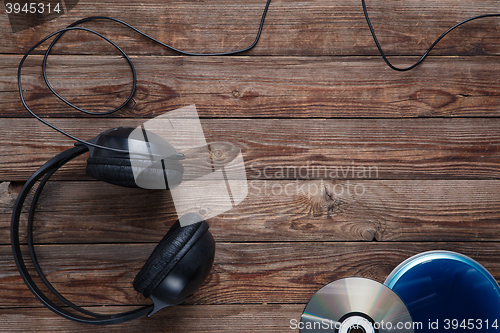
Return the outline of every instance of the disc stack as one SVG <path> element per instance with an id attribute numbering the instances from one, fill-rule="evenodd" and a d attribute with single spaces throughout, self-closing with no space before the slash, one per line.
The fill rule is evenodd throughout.
<path id="1" fill-rule="evenodd" d="M 394 269 L 383 284 L 370 279 L 358 277 L 345 278 L 329 283 L 314 294 L 305 308 L 298 327 L 302 333 L 319 332 L 344 333 L 390 333 L 481 332 L 500 332 L 500 288 L 493 276 L 481 264 L 466 256 L 455 252 L 443 251 L 430 251 L 418 254 L 406 260 Z"/>
<path id="2" fill-rule="evenodd" d="M 428 251 L 414 256 L 406 260 L 394 269 L 392 273 L 388 276 L 384 284 L 397 293 L 407 306 L 414 322 L 423 323 L 417 333 L 432 332 L 500 332 L 500 289 L 495 279 L 483 266 L 476 261 L 464 255 L 455 252 L 445 251 Z"/>

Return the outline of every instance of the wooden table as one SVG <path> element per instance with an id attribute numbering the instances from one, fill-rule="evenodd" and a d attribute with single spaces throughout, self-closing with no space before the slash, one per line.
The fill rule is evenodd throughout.
<path id="1" fill-rule="evenodd" d="M 21 105 L 17 90 L 17 67 L 22 55 L 41 38 L 85 16 L 104 15 L 120 18 L 155 37 L 184 51 L 213 52 L 239 49 L 253 42 L 265 0 L 151 1 L 138 2 L 81 0 L 72 10 L 41 25 L 14 32 L 6 13 L 1 13 L 0 74 L 0 332 L 288 332 L 291 319 L 299 319 L 307 300 L 323 285 L 340 277 L 361 276 L 382 282 L 401 261 L 419 252 L 436 249 L 457 251 L 476 259 L 500 280 L 500 135 L 500 39 L 498 18 L 471 22 L 447 36 L 420 67 L 408 72 L 393 72 L 381 60 L 365 21 L 360 0 L 272 0 L 261 39 L 253 51 L 231 57 L 186 57 L 169 51 L 112 22 L 92 22 L 82 25 L 100 31 L 118 44 L 133 59 L 138 75 L 138 89 L 131 104 L 109 117 L 90 117 L 73 111 L 47 91 L 41 75 L 42 48 L 27 60 L 22 76 L 27 102 L 41 117 L 85 140 L 115 126 L 132 126 L 179 107 L 196 104 L 208 141 L 230 141 L 242 148 L 250 187 L 248 196 L 238 207 L 207 221 L 218 244 L 214 267 L 206 285 L 184 304 L 163 310 L 155 316 L 105 328 L 80 324 L 58 317 L 39 303 L 24 284 L 12 259 L 9 228 L 13 204 L 24 181 L 48 159 L 72 146 L 73 142 L 30 117 Z M 133 278 L 176 217 L 169 193 L 126 189 L 96 181 L 85 175 L 85 156 L 58 171 L 43 193 L 37 212 L 35 235 L 40 262 L 52 283 L 71 300 L 98 312 L 124 311 L 149 302 L 132 288 Z M 120 104 L 131 88 L 131 75 L 126 63 L 111 46 L 85 32 L 73 32 L 63 37 L 49 58 L 47 72 L 54 88 L 69 100 L 82 107 L 101 111 Z M 367 1 L 368 9 L 382 46 L 396 65 L 411 65 L 444 30 L 469 16 L 499 12 L 498 0 L 471 1 L 459 0 Z"/>

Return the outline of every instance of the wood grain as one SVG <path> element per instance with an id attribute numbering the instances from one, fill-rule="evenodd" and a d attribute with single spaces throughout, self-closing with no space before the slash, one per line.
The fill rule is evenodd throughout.
<path id="1" fill-rule="evenodd" d="M 150 118 L 180 107 L 195 104 L 201 117 L 276 118 L 338 118 L 380 117 L 387 118 L 416 117 L 498 117 L 500 109 L 500 75 L 498 71 L 498 57 L 443 57 L 430 59 L 410 73 L 398 73 L 388 69 L 380 58 L 352 57 L 335 58 L 325 57 L 148 57 L 133 57 L 138 77 L 137 91 L 132 102 L 113 116 L 121 117 Z M 109 111 L 122 104 L 131 91 L 132 75 L 127 63 L 115 56 L 55 56 L 49 59 L 47 72 L 51 84 L 57 92 L 79 107 L 96 112 Z M 80 117 L 84 114 L 71 109 L 50 93 L 45 85 L 41 73 L 41 56 L 34 56 L 25 63 L 22 79 L 24 94 L 28 105 L 40 116 L 61 117 Z M 0 97 L 3 102 L 0 115 L 6 117 L 30 117 L 21 105 L 17 89 L 16 70 L 20 58 L 16 56 L 4 56 L 0 66 Z"/>
<path id="2" fill-rule="evenodd" d="M 220 242 L 331 241 L 500 241 L 500 196 L 498 192 L 499 180 L 419 181 L 362 181 L 305 181 L 250 180 L 248 197 L 235 208 L 221 215 L 208 220 L 215 239 Z M 126 189 L 100 182 L 55 182 L 48 184 L 39 202 L 35 221 L 35 241 L 42 244 L 61 243 L 104 243 L 157 242 L 178 217 L 168 192 Z M 14 186 L 7 187 L 4 182 L 4 191 L 0 195 L 0 244 L 10 244 L 10 221 L 12 208 L 19 189 Z M 21 241 L 25 242 L 27 211 L 26 205 L 21 225 Z M 202 206 L 196 213 L 211 209 Z"/>
<path id="3" fill-rule="evenodd" d="M 253 0 L 242 3 L 231 0 L 213 1 L 171 1 L 167 3 L 149 0 L 143 1 L 141 5 L 111 0 L 97 2 L 81 0 L 71 12 L 35 28 L 8 34 L 0 43 L 0 53 L 23 53 L 48 34 L 65 27 L 81 18 L 98 15 L 117 17 L 164 42 L 183 50 L 198 52 L 216 52 L 234 50 L 250 45 L 254 39 L 266 0 Z M 357 0 L 337 1 L 318 0 L 298 1 L 273 0 L 266 19 L 262 37 L 257 47 L 248 54 L 257 55 L 378 55 L 377 51 L 364 17 L 361 2 Z M 387 54 L 406 55 L 421 55 L 441 33 L 457 23 L 471 16 L 499 12 L 496 0 L 487 0 L 476 3 L 472 6 L 467 0 L 443 0 L 438 2 L 430 0 L 409 2 L 370 0 L 367 4 L 371 19 Z M 440 55 L 500 55 L 500 43 L 498 39 L 498 19 L 482 19 L 464 26 L 446 37 L 432 53 Z M 131 54 L 174 54 L 164 48 L 150 42 L 116 23 L 91 22 L 83 25 L 102 32 Z M 80 54 L 113 52 L 112 47 L 89 33 L 74 33 L 66 35 L 54 52 Z M 0 29 L 7 32 L 12 31 L 6 14 L 0 18 Z"/>
<path id="4" fill-rule="evenodd" d="M 326 119 L 295 120 L 291 119 L 207 119 L 202 120 L 207 141 L 228 141 L 239 146 L 242 151 L 249 179 L 446 179 L 497 179 L 500 174 L 500 162 L 498 153 L 500 146 L 498 131 L 500 119 L 486 119 Z M 15 119 L 4 119 L 0 127 L 0 158 L 0 180 L 11 181 L 24 181 L 45 162 L 71 145 L 67 139 L 33 119 L 19 121 Z M 81 138 L 88 139 L 107 129 L 119 126 L 138 126 L 142 121 L 135 119 L 131 120 L 93 119 L 66 120 L 50 119 L 52 123 Z M 89 179 L 84 173 L 84 156 L 76 162 L 64 167 L 61 173 L 67 179 Z M 288 167 L 296 171 L 296 176 L 286 172 Z"/>
<path id="5" fill-rule="evenodd" d="M 289 242 L 285 243 L 218 243 L 213 271 L 204 285 L 186 304 L 259 304 L 266 303 L 289 304 L 305 304 L 318 289 L 329 282 L 346 276 L 361 276 L 382 282 L 399 263 L 412 255 L 429 250 L 453 250 L 472 257 L 486 267 L 495 278 L 500 278 L 500 267 L 497 259 L 500 249 L 499 243 L 455 243 L 451 242 L 441 243 L 425 242 L 421 243 L 333 242 Z M 113 245 L 92 244 L 88 245 L 39 245 L 37 252 L 41 264 L 49 280 L 61 293 L 80 305 L 118 305 L 123 304 L 136 305 L 149 302 L 132 288 L 132 280 L 153 249 L 154 244 L 129 244 Z M 0 261 L 4 270 L 0 279 L 0 298 L 4 307 L 31 307 L 41 305 L 24 285 L 12 258 L 10 246 L 0 246 Z"/>
<path id="6" fill-rule="evenodd" d="M 82 24 L 105 34 L 131 55 L 138 75 L 138 87 L 132 101 L 121 111 L 106 117 L 88 117 L 71 110 L 47 91 L 41 73 L 41 55 L 47 43 L 25 62 L 22 83 L 27 103 L 43 118 L 85 140 L 116 126 L 139 126 L 142 122 L 180 107 L 196 104 L 208 142 L 225 141 L 238 146 L 244 155 L 250 194 L 236 208 L 208 220 L 217 243 L 215 266 L 204 286 L 183 305 L 165 309 L 153 317 L 109 327 L 83 325 L 61 318 L 42 306 L 28 290 L 17 271 L 10 247 L 10 220 L 14 202 L 25 180 L 46 161 L 74 143 L 31 118 L 20 103 L 16 75 L 21 55 L 43 37 L 83 17 L 102 14 L 117 17 L 184 51 L 219 52 L 245 47 L 253 41 L 266 0 L 169 1 L 161 3 L 151 0 L 137 2 L 81 0 L 72 10 L 46 22 L 23 30 L 12 30 L 8 15 L 0 15 L 0 115 L 0 332 L 290 332 L 290 318 L 299 319 L 306 303 L 319 288 L 340 277 L 360 276 L 381 281 L 404 259 L 423 251 L 439 249 L 461 252 L 480 262 L 500 281 L 500 224 L 500 143 L 499 138 L 500 92 L 498 18 L 476 20 L 460 27 L 444 38 L 421 66 L 407 73 L 394 72 L 384 64 L 370 35 L 359 0 L 273 0 L 258 45 L 246 54 L 226 57 L 186 57 L 165 49 L 116 24 L 102 21 Z M 76 303 L 104 313 L 121 312 L 149 302 L 131 287 L 135 275 L 176 217 L 170 193 L 126 189 L 91 180 L 84 172 L 86 155 L 62 168 L 47 186 L 36 208 L 35 241 L 41 265 L 56 288 Z M 122 103 L 131 90 L 131 69 L 115 50 L 97 37 L 81 32 L 66 33 L 48 59 L 47 75 L 56 91 L 80 107 L 104 112 Z M 462 20 L 475 15 L 498 12 L 498 1 L 432 0 L 366 0 L 370 17 L 388 59 L 400 66 L 412 64 L 443 31 Z M 25 243 L 26 206 L 21 219 L 21 242 Z M 191 204 L 201 214 L 205 209 L 193 196 Z"/>
<path id="7" fill-rule="evenodd" d="M 19 308 L 4 310 L 0 310 L 0 320 L 3 324 L 0 328 L 0 332 L 48 332 L 80 332 L 84 333 L 95 332 L 144 332 L 144 328 L 147 327 L 148 332 L 165 332 L 167 329 L 172 332 L 188 331 L 193 332 L 233 332 L 237 331 L 265 333 L 270 332 L 283 332 L 290 329 L 290 320 L 295 319 L 299 321 L 304 305 L 280 305 L 248 304 L 244 306 L 238 305 L 219 305 L 215 306 L 195 305 L 183 305 L 165 309 L 150 318 L 140 318 L 131 322 L 104 327 L 80 324 L 67 320 L 53 314 L 50 310 L 43 308 Z M 107 306 L 89 310 L 112 313 L 125 312 L 135 307 L 120 306 Z"/>

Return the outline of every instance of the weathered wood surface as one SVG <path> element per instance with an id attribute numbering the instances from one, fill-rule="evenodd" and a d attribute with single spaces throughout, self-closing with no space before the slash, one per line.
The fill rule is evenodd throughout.
<path id="1" fill-rule="evenodd" d="M 47 309 L 33 308 L 14 308 L 0 311 L 0 320 L 3 324 L 0 328 L 0 332 L 47 332 L 47 327 L 50 327 L 50 332 L 79 332 L 83 333 L 94 332 L 144 332 L 145 326 L 148 332 L 230 332 L 238 331 L 266 333 L 271 332 L 284 332 L 290 329 L 290 319 L 301 320 L 299 315 L 305 306 L 301 304 L 297 305 L 280 304 L 264 305 L 248 304 L 244 306 L 237 304 L 235 305 L 183 305 L 166 309 L 164 316 L 154 316 L 150 318 L 140 318 L 132 322 L 110 326 L 103 328 L 98 326 L 75 323 L 55 315 Z M 90 308 L 90 310 L 112 313 L 125 312 L 135 307 L 130 307 L 106 306 L 108 307 Z M 24 326 L 20 327 L 19 322 L 24 322 Z"/>
<path id="2" fill-rule="evenodd" d="M 277 303 L 282 304 L 305 304 L 318 289 L 329 282 L 347 276 L 361 276 L 382 282 L 397 265 L 412 255 L 429 250 L 453 250 L 473 257 L 480 262 L 498 279 L 500 275 L 500 265 L 497 258 L 500 248 L 498 243 L 467 242 L 463 243 L 443 242 L 402 243 L 398 242 L 288 242 L 226 243 L 218 242 L 214 268 L 206 283 L 194 296 L 184 303 L 194 305 L 240 304 L 243 308 L 247 304 Z M 134 305 L 151 303 L 131 287 L 133 279 L 154 248 L 154 244 L 125 244 L 115 245 L 92 244 L 88 245 L 40 245 L 37 252 L 40 263 L 51 283 L 70 300 L 82 305 Z M 40 307 L 39 303 L 24 284 L 11 257 L 10 246 L 0 246 L 0 255 L 3 271 L 0 279 L 2 306 L 11 307 Z"/>
<path id="3" fill-rule="evenodd" d="M 119 112 L 105 118 L 90 118 L 70 109 L 48 93 L 41 75 L 41 55 L 30 56 L 23 71 L 23 87 L 28 104 L 45 119 L 84 139 L 116 126 L 138 126 L 141 122 L 180 107 L 195 103 L 208 141 L 229 141 L 242 148 L 249 180 L 249 196 L 236 208 L 208 221 L 218 245 L 214 269 L 203 288 L 183 305 L 166 309 L 154 316 L 107 328 L 77 324 L 55 315 L 34 298 L 17 272 L 11 252 L 9 229 L 12 207 L 24 181 L 47 160 L 74 143 L 36 121 L 21 107 L 17 90 L 17 66 L 24 52 L 44 36 L 81 18 L 93 15 L 107 15 L 119 18 L 180 49 L 197 52 L 218 52 L 244 47 L 253 41 L 266 0 L 177 1 L 164 3 L 148 0 L 138 3 L 113 0 L 94 2 L 83 0 L 69 12 L 41 25 L 12 33 L 8 15 L 0 14 L 0 28 L 4 35 L 0 42 L 0 325 L 0 332 L 283 332 L 290 331 L 290 319 L 298 319 L 309 298 L 326 283 L 346 276 L 362 276 L 382 282 L 402 260 L 423 251 L 441 249 L 461 252 L 479 261 L 500 281 L 500 193 L 499 133 L 500 91 L 498 18 L 479 20 L 460 27 L 444 39 L 418 69 L 403 73 L 392 72 L 381 60 L 368 29 L 359 0 L 335 1 L 320 0 L 296 1 L 273 0 L 258 47 L 243 55 L 228 57 L 184 57 L 163 48 L 112 22 L 91 22 L 83 25 L 104 33 L 131 55 L 138 74 L 138 88 L 133 101 Z M 124 189 L 92 180 L 84 174 L 85 156 L 64 167 L 47 186 L 39 202 L 34 229 L 39 259 L 51 282 L 71 300 L 100 312 L 120 312 L 148 302 L 132 288 L 133 277 L 176 217 L 170 193 Z M 121 104 L 131 88 L 130 68 L 108 44 L 86 33 L 72 32 L 63 37 L 49 59 L 47 73 L 55 89 L 78 106 L 103 111 Z M 446 29 L 467 17 L 500 11 L 497 0 L 474 2 L 445 0 L 393 1 L 367 0 L 368 11 L 383 48 L 397 65 L 411 64 Z M 26 206 L 21 221 L 21 241 L 25 244 Z"/>
<path id="4" fill-rule="evenodd" d="M 242 3 L 231 0 L 213 1 L 173 1 L 166 3 L 151 0 L 127 3 L 116 0 L 98 1 L 81 0 L 72 11 L 41 26 L 18 32 L 0 42 L 0 53 L 23 53 L 45 36 L 82 18 L 95 15 L 117 17 L 164 42 L 183 50 L 198 52 L 216 52 L 232 50 L 250 45 L 254 39 L 266 0 L 253 0 Z M 266 20 L 262 38 L 257 48 L 248 53 L 254 55 L 377 55 L 377 51 L 365 21 L 360 0 L 335 1 L 321 0 L 295 1 L 273 0 Z M 399 55 L 421 55 L 441 33 L 460 21 L 475 15 L 499 12 L 497 0 L 486 0 L 472 3 L 466 0 L 443 0 L 438 2 L 431 0 L 404 2 L 396 1 L 368 0 L 367 5 L 372 22 L 387 53 Z M 457 55 L 500 54 L 500 42 L 498 38 L 498 19 L 492 18 L 474 22 L 448 36 L 432 53 L 440 55 Z M 131 54 L 174 54 L 115 23 L 90 22 L 83 25 L 101 31 Z M 113 48 L 93 35 L 79 32 L 66 35 L 54 52 L 93 53 L 113 52 Z M 0 27 L 2 31 L 12 31 L 6 14 L 0 17 Z"/>
<path id="5" fill-rule="evenodd" d="M 500 226 L 498 214 L 500 207 L 499 180 L 417 181 L 365 181 L 361 180 L 345 181 L 296 181 L 250 180 L 248 197 L 234 209 L 210 220 L 211 230 L 217 242 L 239 242 L 334 241 L 500 241 Z M 119 187 L 98 182 L 53 182 L 47 186 L 38 206 L 35 222 L 35 241 L 41 243 L 102 243 L 157 242 L 173 223 L 177 216 L 169 193 L 136 189 L 125 191 Z M 10 213 L 20 187 L 4 184 L 0 194 L 0 244 L 9 244 Z M 23 217 L 21 228 L 22 242 L 25 242 L 26 217 Z"/>
<path id="6" fill-rule="evenodd" d="M 498 129 L 500 125 L 500 119 L 473 119 L 313 119 L 309 120 L 271 119 L 202 119 L 207 141 L 230 141 L 242 148 L 248 179 L 454 179 L 499 179 L 500 166 Z M 65 137 L 33 119 L 4 119 L 0 127 L 0 156 L 5 163 L 0 164 L 0 181 L 24 181 L 46 161 L 58 153 L 71 147 L 72 143 Z M 88 139 L 107 129 L 119 126 L 139 126 L 142 120 L 76 119 L 67 120 L 49 119 L 52 123 L 83 139 Z M 85 174 L 85 156 L 64 167 L 60 174 L 71 179 L 89 179 Z M 287 168 L 297 171 L 294 176 Z"/>
<path id="7" fill-rule="evenodd" d="M 150 118 L 183 106 L 195 104 L 201 117 L 329 118 L 381 117 L 386 118 L 417 117 L 498 117 L 500 110 L 500 74 L 498 70 L 498 57 L 494 56 L 428 58 L 420 67 L 410 72 L 398 73 L 390 70 L 379 57 L 250 57 L 150 57 L 140 56 L 132 59 L 136 67 L 138 79 L 137 91 L 133 102 L 112 116 Z M 123 103 L 130 92 L 132 77 L 130 69 L 125 61 L 115 56 L 54 56 L 49 58 L 47 73 L 51 84 L 58 93 L 81 108 L 99 112 L 111 110 Z M 29 106 L 40 116 L 61 117 L 79 117 L 84 115 L 67 106 L 51 94 L 44 82 L 41 73 L 42 56 L 34 56 L 25 63 L 22 79 L 25 98 Z M 4 56 L 0 66 L 0 97 L 2 101 L 1 117 L 29 117 L 29 113 L 20 106 L 16 75 L 20 56 Z"/>

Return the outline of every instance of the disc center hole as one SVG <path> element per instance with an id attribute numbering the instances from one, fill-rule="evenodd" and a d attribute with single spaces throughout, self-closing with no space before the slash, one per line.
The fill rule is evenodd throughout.
<path id="1" fill-rule="evenodd" d="M 349 328 L 348 333 L 366 333 L 366 332 L 363 328 L 358 325 L 354 325 Z"/>

